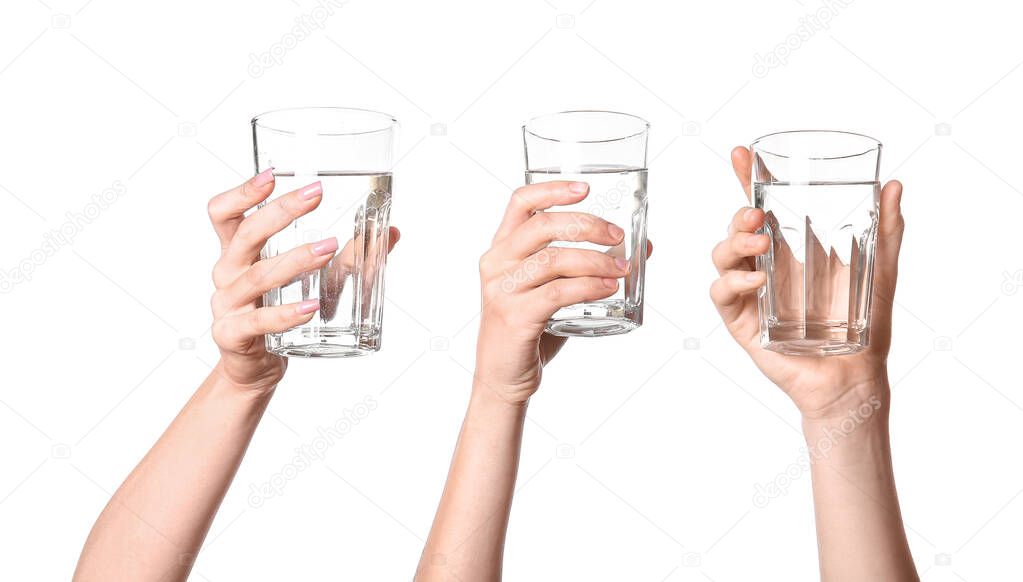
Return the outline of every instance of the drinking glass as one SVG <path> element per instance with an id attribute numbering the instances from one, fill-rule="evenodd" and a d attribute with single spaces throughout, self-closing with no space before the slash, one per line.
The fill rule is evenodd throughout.
<path id="1" fill-rule="evenodd" d="M 765 210 L 766 220 L 761 232 L 771 236 L 769 251 L 756 259 L 757 269 L 767 274 L 767 284 L 759 291 L 758 302 L 762 347 L 789 355 L 838 355 L 858 352 L 868 346 L 874 257 L 878 220 L 880 143 L 873 138 L 843 131 L 783 131 L 759 138 L 752 144 L 753 160 L 752 176 L 755 207 Z"/>
<path id="2" fill-rule="evenodd" d="M 261 207 L 278 197 L 319 180 L 323 190 L 321 205 L 269 239 L 260 256 L 270 258 L 306 243 L 337 236 L 339 248 L 334 258 L 323 268 L 303 274 L 287 284 L 264 294 L 263 304 L 269 307 L 318 298 L 321 307 L 310 322 L 290 330 L 266 335 L 266 350 L 285 356 L 320 357 L 349 357 L 380 350 L 384 294 L 384 273 L 389 243 L 389 217 L 397 123 L 390 115 L 367 110 L 335 107 L 282 109 L 254 117 L 252 124 L 256 172 L 272 168 L 276 182 L 272 196 Z"/>
<path id="3" fill-rule="evenodd" d="M 559 242 L 552 245 L 597 250 L 624 258 L 630 265 L 630 271 L 614 295 L 602 300 L 572 305 L 558 310 L 548 322 L 546 332 L 560 336 L 602 336 L 626 333 L 642 325 L 644 273 L 647 254 L 647 179 L 646 156 L 649 125 L 645 120 L 630 114 L 605 111 L 567 111 L 534 118 L 523 126 L 527 184 L 561 180 L 585 182 L 590 186 L 589 195 L 579 203 L 549 211 L 582 212 L 593 214 L 621 227 L 626 233 L 621 245 L 610 247 L 589 243 Z"/>

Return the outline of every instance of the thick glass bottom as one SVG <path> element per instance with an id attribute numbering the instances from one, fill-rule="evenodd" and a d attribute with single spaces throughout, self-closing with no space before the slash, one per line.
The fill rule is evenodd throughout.
<path id="1" fill-rule="evenodd" d="M 266 351 L 287 357 L 326 358 L 340 358 L 355 357 L 373 353 L 380 350 L 380 333 L 364 334 L 350 328 L 318 327 L 302 327 L 278 334 L 267 334 L 266 339 Z"/>
<path id="2" fill-rule="evenodd" d="M 565 337 L 596 337 L 625 334 L 641 326 L 641 318 L 637 309 L 626 306 L 623 300 L 605 300 L 589 303 L 577 304 L 561 309 L 549 320 L 545 331 L 553 335 Z"/>
<path id="3" fill-rule="evenodd" d="M 850 328 L 844 323 L 799 323 L 780 323 L 772 325 L 761 336 L 761 345 L 765 349 L 787 355 L 806 356 L 829 356 L 853 354 L 861 351 L 867 347 L 867 336 L 864 332 Z"/>

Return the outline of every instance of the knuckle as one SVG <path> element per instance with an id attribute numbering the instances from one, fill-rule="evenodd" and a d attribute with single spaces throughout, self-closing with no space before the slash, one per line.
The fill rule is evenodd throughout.
<path id="1" fill-rule="evenodd" d="M 546 230 L 552 227 L 555 220 L 553 216 L 549 213 L 543 212 L 538 212 L 530 219 L 537 228 L 544 230 Z"/>
<path id="2" fill-rule="evenodd" d="M 495 266 L 495 259 L 492 254 L 492 251 L 487 251 L 479 258 L 479 268 L 481 275 L 489 275 L 493 270 Z"/>
<path id="3" fill-rule="evenodd" d="M 234 238 L 244 243 L 252 241 L 256 235 L 253 223 L 250 219 L 244 219 L 239 225 L 236 231 Z"/>
<path id="4" fill-rule="evenodd" d="M 219 195 L 210 199 L 207 204 L 207 213 L 212 222 L 216 223 L 219 222 L 220 212 L 220 197 Z"/>
<path id="5" fill-rule="evenodd" d="M 503 304 L 504 298 L 515 291 L 517 286 L 514 280 L 502 277 L 500 279 L 486 283 L 482 288 L 482 293 L 484 304 L 492 308 L 496 307 L 499 308 Z"/>
<path id="6" fill-rule="evenodd" d="M 270 310 L 266 308 L 261 308 L 253 310 L 252 314 L 253 323 L 255 329 L 261 331 L 269 330 L 270 326 L 273 322 L 273 319 L 268 312 Z"/>
<path id="7" fill-rule="evenodd" d="M 221 260 L 218 260 L 215 264 L 212 270 L 211 275 L 215 287 L 220 288 L 228 284 L 227 277 L 226 268 Z"/>
<path id="8" fill-rule="evenodd" d="M 244 274 L 245 281 L 252 286 L 257 287 L 262 284 L 266 276 L 267 268 L 265 262 L 260 262 L 251 266 Z"/>
<path id="9" fill-rule="evenodd" d="M 618 272 L 618 267 L 615 261 L 615 257 L 609 255 L 605 255 L 602 257 L 597 257 L 595 261 L 597 267 L 608 272 Z"/>
<path id="10" fill-rule="evenodd" d="M 230 336 L 230 328 L 224 319 L 217 319 L 211 327 L 211 337 L 218 346 L 225 346 L 229 342 Z"/>
<path id="11" fill-rule="evenodd" d="M 721 241 L 714 246 L 711 251 L 711 258 L 713 262 L 718 263 L 721 259 L 721 255 L 724 249 L 724 245 L 728 242 L 726 241 Z"/>
<path id="12" fill-rule="evenodd" d="M 709 292 L 711 299 L 716 303 L 726 291 L 728 285 L 725 277 L 721 277 L 712 282 Z"/>
<path id="13" fill-rule="evenodd" d="M 294 218 L 299 216 L 293 196 L 282 196 L 276 200 L 274 206 L 278 212 L 288 217 Z"/>
<path id="14" fill-rule="evenodd" d="M 215 316 L 217 317 L 227 310 L 226 299 L 223 292 L 217 291 L 211 296 L 210 303 L 211 309 Z"/>
<path id="15" fill-rule="evenodd" d="M 547 300 L 553 303 L 558 303 L 564 296 L 564 291 L 561 285 L 559 285 L 557 281 L 544 285 L 544 293 Z"/>
<path id="16" fill-rule="evenodd" d="M 517 188 L 512 192 L 509 203 L 514 206 L 523 207 L 528 205 L 527 198 L 527 186 L 522 186 Z"/>
<path id="17" fill-rule="evenodd" d="M 557 247 L 546 247 L 537 253 L 537 263 L 541 266 L 557 267 L 562 265 L 566 258 L 561 248 Z"/>

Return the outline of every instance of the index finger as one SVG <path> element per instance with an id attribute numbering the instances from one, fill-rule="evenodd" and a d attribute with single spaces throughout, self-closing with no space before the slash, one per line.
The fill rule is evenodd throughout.
<path id="1" fill-rule="evenodd" d="M 552 181 L 524 186 L 514 190 L 501 223 L 494 237 L 495 242 L 505 237 L 532 217 L 536 212 L 548 209 L 557 205 L 567 205 L 576 203 L 585 198 L 589 190 L 589 186 L 584 182 L 560 181 Z"/>
<path id="2" fill-rule="evenodd" d="M 274 189 L 274 181 L 273 168 L 271 167 L 238 186 L 214 197 L 208 202 L 208 212 L 211 222 L 223 248 L 227 247 L 244 217 L 244 213 L 268 197 Z"/>
<path id="3" fill-rule="evenodd" d="M 748 148 L 742 146 L 738 146 L 733 149 L 731 153 L 731 158 L 733 169 L 744 190 L 748 200 L 752 201 L 751 188 L 752 154 Z"/>

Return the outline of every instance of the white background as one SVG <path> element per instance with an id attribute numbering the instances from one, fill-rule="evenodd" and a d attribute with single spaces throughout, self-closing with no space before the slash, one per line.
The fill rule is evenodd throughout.
<path id="1" fill-rule="evenodd" d="M 532 404 L 507 549 L 508 580 L 803 580 L 817 577 L 809 476 L 803 475 L 765 508 L 754 507 L 753 493 L 798 459 L 802 445 L 795 408 L 752 365 L 719 325 L 706 291 L 714 276 L 708 253 L 744 199 L 726 160 L 731 147 L 777 129 L 826 128 L 863 132 L 884 142 L 882 174 L 905 182 L 906 233 L 891 361 L 893 445 L 899 489 L 913 553 L 925 580 L 987 580 L 1021 576 L 1023 392 L 1018 368 L 1023 310 L 1023 262 L 1018 225 L 1023 203 L 1018 150 L 1023 75 L 1017 17 L 1001 2 L 944 3 L 855 0 L 847 6 L 804 0 L 769 2 L 672 2 L 601 0 L 392 2 L 352 0 L 296 45 L 288 37 L 296 18 L 315 12 L 313 0 L 262 2 L 132 2 L 125 0 L 7 0 L 0 25 L 0 267 L 9 274 L 94 195 L 120 181 L 127 191 L 0 299 L 4 379 L 0 385 L 0 579 L 67 580 L 90 527 L 108 498 L 205 376 L 217 357 L 209 336 L 209 274 L 219 249 L 205 216 L 206 199 L 252 175 L 250 116 L 285 105 L 352 105 L 388 111 L 404 124 L 392 216 L 404 234 L 388 268 L 385 344 L 381 353 L 354 361 L 295 361 L 272 403 L 195 566 L 195 580 L 410 580 L 435 510 L 468 394 L 478 312 L 477 266 L 512 188 L 522 182 L 521 122 L 533 115 L 570 108 L 605 108 L 636 113 L 651 121 L 650 232 L 658 248 L 649 264 L 646 326 L 628 336 L 572 342 L 552 366 Z M 279 472 L 306 443 L 367 395 L 380 405 L 316 463 L 259 508 L 249 506 L 249 487 Z M 786 64 L 755 77 L 753 63 L 790 38 Z M 281 62 L 253 77 L 249 58 L 285 45 Z M 797 40 L 800 19 L 823 8 L 831 25 Z"/>

